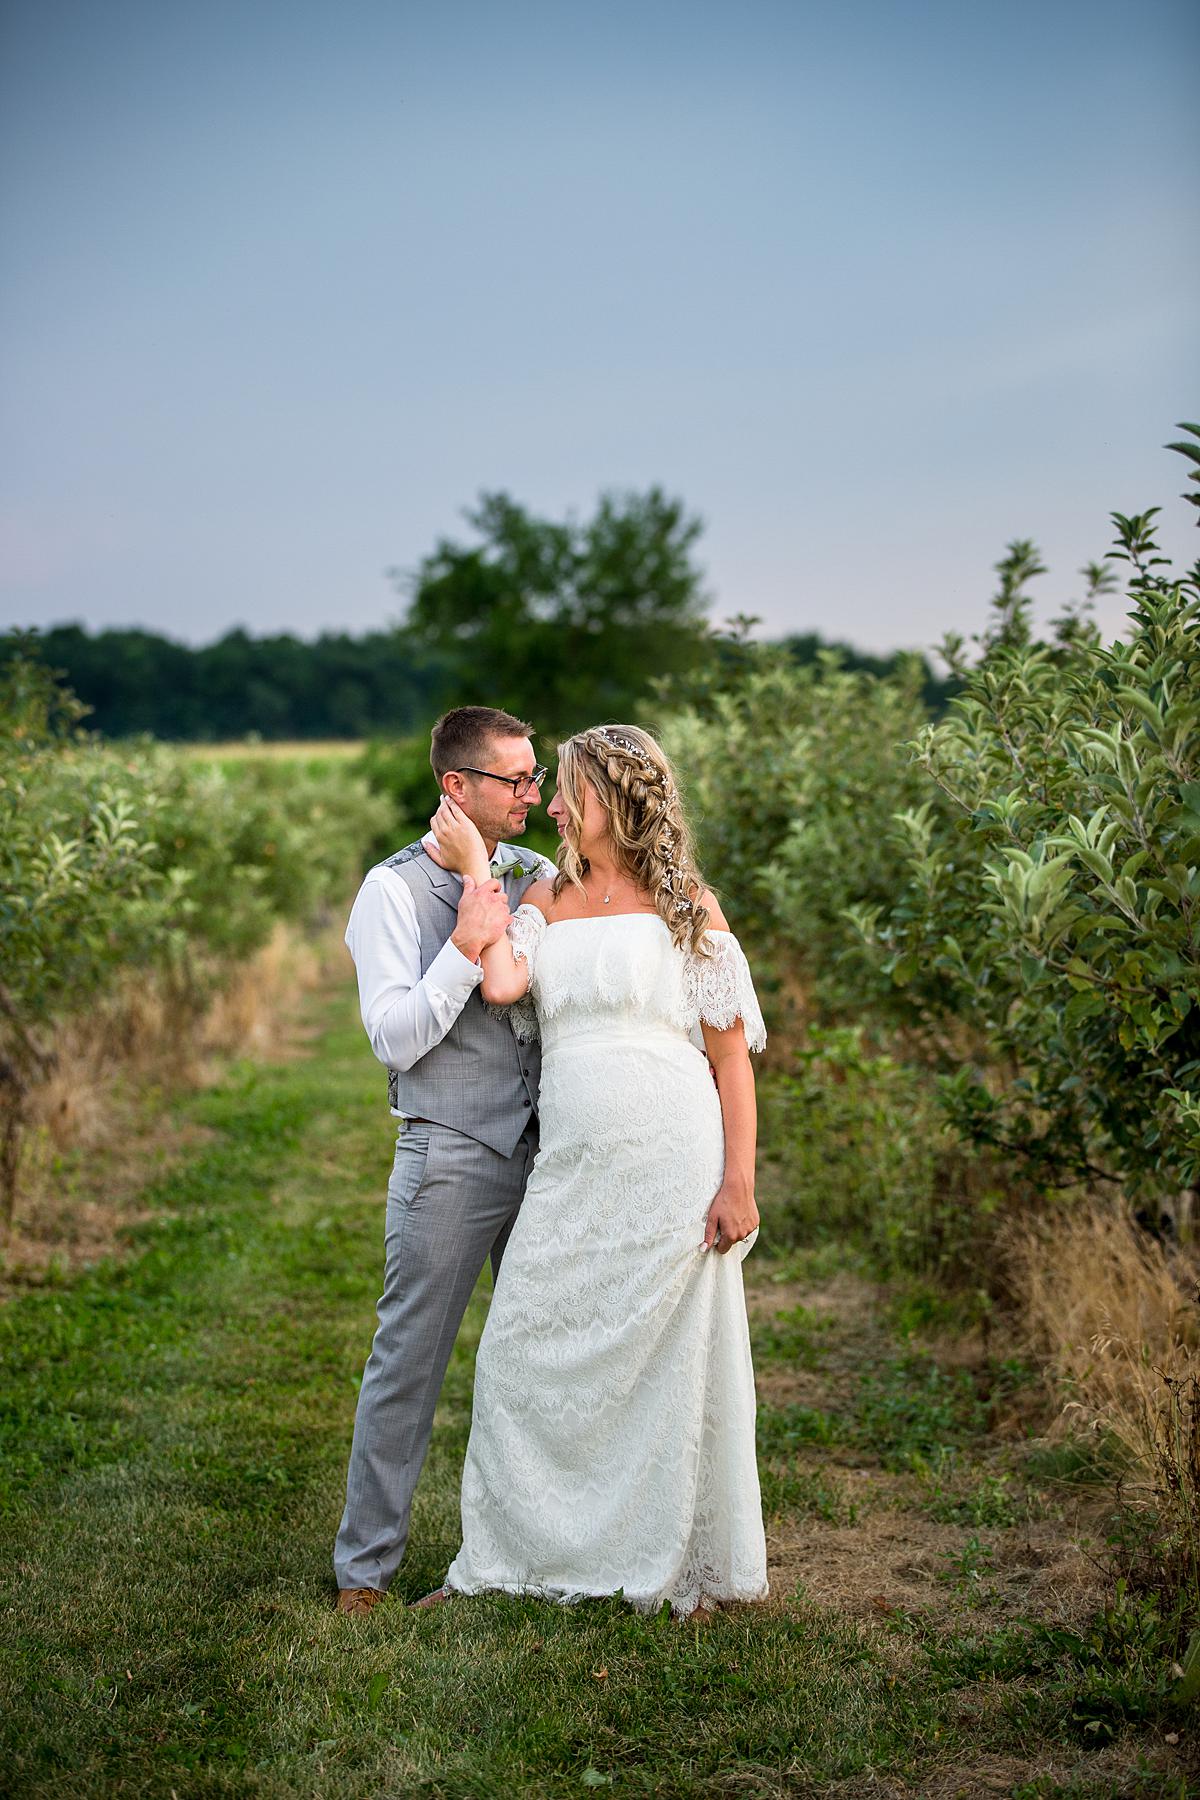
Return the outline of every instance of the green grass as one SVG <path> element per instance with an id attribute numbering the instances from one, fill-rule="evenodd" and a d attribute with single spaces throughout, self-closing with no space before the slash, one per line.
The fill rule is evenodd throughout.
<path id="1" fill-rule="evenodd" d="M 182 1109 L 213 1132 L 189 1162 L 146 1194 L 156 1216 L 138 1228 L 124 1260 L 15 1300 L 0 1313 L 0 1504 L 3 1514 L 0 1790 L 16 1795 L 73 1796 L 504 1796 L 802 1794 L 841 1782 L 852 1793 L 876 1771 L 920 1794 L 926 1775 L 983 1755 L 1079 1754 L 1071 1697 L 1083 1679 L 1073 1650 L 1024 1639 L 954 1659 L 936 1633 L 882 1627 L 778 1590 L 770 1607 L 721 1615 L 707 1630 L 634 1615 L 614 1600 L 567 1608 L 494 1596 L 415 1613 L 402 1603 L 437 1584 L 458 1541 L 457 1484 L 469 1422 L 472 1360 L 486 1305 L 486 1276 L 455 1350 L 414 1512 L 411 1548 L 387 1603 L 367 1619 L 347 1620 L 332 1613 L 331 1539 L 339 1516 L 356 1387 L 369 1341 L 382 1258 L 382 1207 L 392 1142 L 378 1071 L 345 991 L 314 1004 L 312 1056 L 272 1066 L 241 1065 Z M 883 1456 L 925 1455 L 933 1438 L 964 1443 L 980 1424 L 957 1380 L 908 1364 L 918 1398 L 909 1406 L 893 1366 L 864 1378 L 847 1425 L 833 1409 L 764 1406 L 762 1452 L 767 1511 L 792 1523 L 854 1521 L 834 1472 L 805 1469 L 797 1456 L 836 1450 L 845 1432 Z M 819 1366 L 825 1337 L 795 1308 L 768 1330 L 761 1355 Z M 982 1680 L 1013 1680 L 1013 1704 L 969 1716 L 959 1692 Z M 1157 1716 L 1141 1682 L 1138 1718 Z"/>
<path id="2" fill-rule="evenodd" d="M 197 742 L 181 743 L 176 746 L 181 755 L 191 760 L 212 762 L 224 765 L 269 761 L 283 761 L 326 766 L 332 762 L 341 762 L 361 755 L 365 747 L 364 740 L 325 739 L 303 740 L 270 740 L 248 737 L 244 739 L 205 743 Z"/>
<path id="3" fill-rule="evenodd" d="M 808 1369 L 820 1369 L 828 1354 L 828 1335 L 832 1321 L 827 1317 L 820 1317 L 802 1304 L 776 1312 L 769 1320 L 755 1322 L 752 1331 L 752 1346 L 756 1359 L 779 1357 Z"/>

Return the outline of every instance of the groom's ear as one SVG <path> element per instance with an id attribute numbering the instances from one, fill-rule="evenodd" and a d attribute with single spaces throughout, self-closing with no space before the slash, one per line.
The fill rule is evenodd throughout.
<path id="1" fill-rule="evenodd" d="M 466 789 L 465 779 L 458 771 L 448 771 L 441 778 L 440 787 L 442 793 L 447 795 L 457 804 L 461 805 Z"/>

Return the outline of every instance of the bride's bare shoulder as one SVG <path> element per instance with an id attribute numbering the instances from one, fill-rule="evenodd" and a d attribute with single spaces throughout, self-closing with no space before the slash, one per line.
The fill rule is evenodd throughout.
<path id="1" fill-rule="evenodd" d="M 706 888 L 695 898 L 698 906 L 707 909 L 709 915 L 708 928 L 729 932 L 730 928 L 716 896 L 711 889 Z"/>

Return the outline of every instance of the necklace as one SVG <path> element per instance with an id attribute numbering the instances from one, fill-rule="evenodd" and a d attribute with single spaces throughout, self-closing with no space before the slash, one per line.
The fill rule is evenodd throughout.
<path id="1" fill-rule="evenodd" d="M 608 907 L 611 903 L 614 886 L 618 886 L 621 879 L 620 872 L 616 871 L 616 882 L 611 880 L 607 883 L 603 892 L 594 892 L 588 896 L 588 905 L 599 903 Z M 589 863 L 587 873 L 594 878 L 594 871 Z M 600 882 L 596 880 L 596 888 L 600 889 Z"/>

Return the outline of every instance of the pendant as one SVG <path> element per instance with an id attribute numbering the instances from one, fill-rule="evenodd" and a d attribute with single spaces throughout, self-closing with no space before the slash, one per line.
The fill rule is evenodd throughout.
<path id="1" fill-rule="evenodd" d="M 608 905 L 610 902 L 610 896 L 606 894 L 603 898 L 603 904 Z"/>

